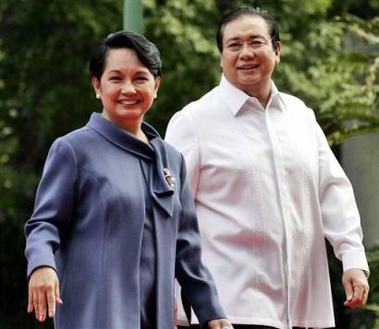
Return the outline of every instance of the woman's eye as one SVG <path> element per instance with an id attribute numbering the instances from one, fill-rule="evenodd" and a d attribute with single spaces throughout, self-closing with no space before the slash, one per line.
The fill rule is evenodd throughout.
<path id="1" fill-rule="evenodd" d="M 136 80 L 140 82 L 144 82 L 148 80 L 148 78 L 146 77 L 140 76 L 142 77 L 137 77 Z"/>

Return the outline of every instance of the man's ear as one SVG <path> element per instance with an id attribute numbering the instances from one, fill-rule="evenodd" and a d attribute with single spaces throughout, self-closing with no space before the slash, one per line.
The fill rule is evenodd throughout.
<path id="1" fill-rule="evenodd" d="M 276 57 L 275 62 L 278 63 L 280 62 L 281 45 L 281 43 L 279 41 L 278 41 L 276 45 L 275 53 Z"/>

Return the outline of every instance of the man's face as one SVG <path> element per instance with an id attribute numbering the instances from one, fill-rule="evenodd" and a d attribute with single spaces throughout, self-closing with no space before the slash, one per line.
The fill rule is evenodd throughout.
<path id="1" fill-rule="evenodd" d="M 221 54 L 221 66 L 225 76 L 231 84 L 250 95 L 257 97 L 268 90 L 270 90 L 271 81 L 271 77 L 277 62 L 279 62 L 280 54 L 280 43 L 275 50 L 272 44 L 267 22 L 259 16 L 253 15 L 245 15 L 227 24 L 224 29 L 223 38 L 223 50 Z"/>

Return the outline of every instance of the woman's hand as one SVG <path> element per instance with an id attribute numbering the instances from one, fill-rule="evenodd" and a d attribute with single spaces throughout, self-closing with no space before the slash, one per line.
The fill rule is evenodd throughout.
<path id="1" fill-rule="evenodd" d="M 225 318 L 220 318 L 222 319 L 217 319 L 209 321 L 208 324 L 209 329 L 233 329 L 233 327 L 229 320 Z"/>
<path id="2" fill-rule="evenodd" d="M 32 273 L 29 280 L 28 299 L 28 303 L 27 312 L 30 313 L 35 312 L 36 319 L 41 322 L 45 321 L 46 317 L 53 318 L 55 315 L 56 309 L 56 305 L 59 305 L 63 303 L 60 297 L 59 290 L 59 283 L 56 271 L 50 267 L 40 267 L 35 270 Z"/>

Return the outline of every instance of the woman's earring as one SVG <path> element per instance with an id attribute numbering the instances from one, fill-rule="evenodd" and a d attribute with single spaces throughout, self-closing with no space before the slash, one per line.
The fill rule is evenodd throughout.
<path id="1" fill-rule="evenodd" d="M 100 99 L 101 95 L 100 97 L 100 94 L 96 93 L 96 98 L 99 99 Z"/>

